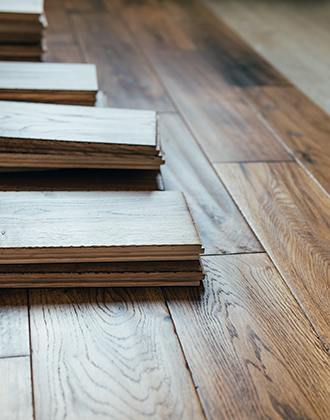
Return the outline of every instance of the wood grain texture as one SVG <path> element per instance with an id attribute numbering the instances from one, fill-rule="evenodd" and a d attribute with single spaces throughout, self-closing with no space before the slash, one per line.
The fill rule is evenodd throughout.
<path id="1" fill-rule="evenodd" d="M 282 146 L 237 88 L 242 85 L 258 85 L 264 83 L 263 76 L 259 75 L 259 71 L 264 75 L 269 70 L 263 70 L 265 66 L 260 58 L 258 67 L 256 55 L 226 28 L 219 25 L 197 2 L 187 3 L 169 1 L 165 3 L 159 2 L 147 2 L 129 5 L 124 4 L 122 8 L 123 17 L 140 43 L 141 47 L 155 68 L 177 107 L 194 133 L 198 141 L 212 162 L 271 160 L 284 160 L 291 159 Z M 245 80 L 246 75 L 250 75 L 252 79 Z M 147 14 L 150 19 L 144 19 Z"/>
<path id="2" fill-rule="evenodd" d="M 330 199 L 308 175 L 295 163 L 284 163 L 260 164 L 234 164 L 217 166 L 217 170 L 248 222 L 254 230 L 257 236 L 272 259 L 319 335 L 325 346 L 329 348 L 330 338 L 330 296 L 329 292 L 330 264 Z"/>
<path id="3" fill-rule="evenodd" d="M 95 63 L 99 70 L 98 76 L 101 89 L 107 94 L 110 106 L 127 107 L 141 109 L 154 109 L 164 111 L 172 111 L 173 107 L 157 77 L 141 54 L 134 38 L 127 29 L 127 25 L 112 10 L 112 13 L 97 13 L 75 14 L 71 16 L 72 24 L 75 29 L 80 47 L 86 60 Z"/>
<path id="4" fill-rule="evenodd" d="M 29 332 L 29 326 L 27 302 L 27 294 L 25 290 L 20 291 L 6 290 L 2 290 L 0 294 L 0 358 L 22 356 L 30 355 Z"/>
<path id="5" fill-rule="evenodd" d="M 162 149 L 165 154 L 166 163 L 161 170 L 166 190 L 179 190 L 184 192 L 191 211 L 199 230 L 206 253 L 228 253 L 260 251 L 262 248 L 241 215 L 211 167 L 203 153 L 178 115 L 170 113 L 160 115 L 160 133 Z"/>
<path id="6" fill-rule="evenodd" d="M 330 116 L 295 88 L 269 87 L 250 88 L 246 92 L 251 101 L 261 113 L 271 128 L 278 134 L 285 145 L 293 154 L 300 164 L 308 170 L 317 182 L 330 194 Z"/>
<path id="7" fill-rule="evenodd" d="M 92 64 L 46 63 L 33 63 L 17 62 L 15 63 L 5 62 L 0 64 L 0 89 L 25 90 L 38 90 L 63 91 L 94 92 L 98 90 L 97 83 L 96 66 Z"/>
<path id="8" fill-rule="evenodd" d="M 33 355 L 36 418 L 44 418 L 61 419 L 65 416 L 71 419 L 120 419 L 124 418 L 149 419 L 201 419 L 203 416 L 168 313 L 160 290 L 154 289 L 113 290 L 109 289 L 100 290 L 94 289 L 89 290 L 73 289 L 65 291 L 40 290 L 31 292 L 31 308 Z"/>
<path id="9" fill-rule="evenodd" d="M 0 259 L 1 263 L 91 262 L 172 260 L 197 259 L 202 250 L 199 238 L 183 195 L 179 192 L 165 191 L 161 192 L 0 192 L 1 205 L 0 212 L 1 250 Z"/>
<path id="10" fill-rule="evenodd" d="M 29 357 L 16 357 L 14 358 L 0 359 L 0 370 L 1 378 L 0 395 L 1 417 L 4 420 L 33 420 L 32 394 L 31 389 L 31 380 L 30 361 Z"/>
<path id="11" fill-rule="evenodd" d="M 182 289 L 181 292 L 166 290 L 169 307 L 195 383 L 205 411 L 208 418 L 259 419 L 269 418 L 276 419 L 327 419 L 330 407 L 329 372 L 330 367 L 328 355 L 321 347 L 319 341 L 307 320 L 283 281 L 269 259 L 265 254 L 205 257 L 203 261 L 206 269 L 206 277 L 203 290 Z"/>

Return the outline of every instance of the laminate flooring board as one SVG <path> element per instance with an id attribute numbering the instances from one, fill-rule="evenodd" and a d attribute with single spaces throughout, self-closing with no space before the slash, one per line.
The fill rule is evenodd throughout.
<path id="1" fill-rule="evenodd" d="M 251 101 L 257 108 L 272 129 L 278 134 L 285 145 L 293 154 L 300 164 L 307 169 L 317 182 L 323 187 L 326 192 L 330 194 L 330 118 L 328 114 L 316 105 L 302 93 L 295 88 L 291 88 L 273 87 L 252 88 L 246 91 Z"/>
<path id="2" fill-rule="evenodd" d="M 277 271 L 265 253 L 249 255 L 215 256 L 203 258 L 206 274 L 203 289 L 166 289 L 165 293 L 173 321 L 207 417 L 216 419 L 221 418 L 257 419 L 266 418 L 278 419 L 289 418 L 314 418 L 327 419 L 329 411 L 329 357 L 322 347 L 311 326 Z"/>
<path id="3" fill-rule="evenodd" d="M 265 83 L 264 77 L 270 82 L 262 69 L 265 65 L 255 63 L 256 58 L 249 50 L 245 51 L 245 44 L 241 45 L 234 35 L 226 28 L 221 27 L 194 2 L 190 5 L 170 1 L 165 3 L 145 4 L 141 7 L 135 3 L 122 8 L 123 15 L 143 50 L 152 63 L 173 100 L 178 110 L 183 116 L 210 160 L 214 162 L 273 160 L 286 160 L 291 158 L 269 128 L 239 90 L 242 85 L 257 85 Z M 233 67 L 238 59 L 247 64 L 251 55 L 252 62 L 250 71 L 248 65 L 238 64 L 236 79 L 250 73 L 252 82 L 243 80 L 239 83 L 234 80 L 228 80 L 228 74 L 233 76 Z M 174 34 L 170 32 L 175 24 Z M 150 15 L 151 19 L 145 19 L 146 15 Z M 283 82 L 278 82 L 275 77 L 274 84 Z"/>
<path id="4" fill-rule="evenodd" d="M 99 70 L 99 80 L 101 89 L 107 94 L 110 106 L 143 109 L 154 109 L 160 111 L 172 111 L 173 107 L 156 75 L 144 58 L 134 38 L 127 29 L 127 25 L 123 22 L 119 16 L 113 13 L 99 13 L 75 14 L 71 16 L 73 26 L 85 59 L 96 64 Z"/>
<path id="5" fill-rule="evenodd" d="M 308 174 L 295 163 L 251 164 L 242 165 L 234 164 L 217 166 L 218 172 L 243 214 L 272 259 L 325 345 L 329 348 L 330 338 L 330 305 L 329 285 L 330 271 L 330 199 Z"/>
<path id="6" fill-rule="evenodd" d="M 178 115 L 171 113 L 163 113 L 160 117 L 160 134 L 162 147 L 166 161 L 161 170 L 164 182 L 165 188 L 169 190 L 179 190 L 184 192 L 194 219 L 198 227 L 206 254 L 211 253 L 230 253 L 262 251 L 261 246 L 239 212 L 222 184 L 214 172 L 202 151 L 183 122 Z"/>
<path id="7" fill-rule="evenodd" d="M 1 210 L 1 252 L 0 259 L 1 263 L 29 263 L 118 261 L 189 260 L 197 260 L 202 250 L 199 238 L 183 195 L 179 192 L 166 191 L 162 192 L 0 192 Z"/>
<path id="8" fill-rule="evenodd" d="M 29 357 L 16 357 L 10 358 L 0 359 L 0 370 L 1 378 L 0 395 L 1 417 L 4 420 L 32 420 L 33 418 L 32 392 L 31 385 L 31 380 L 30 361 Z"/>
<path id="9" fill-rule="evenodd" d="M 98 90 L 96 68 L 93 64 L 72 64 L 52 63 L 0 62 L 0 100 L 7 100 L 35 101 L 44 102 L 65 102 L 74 104 L 76 102 L 86 102 L 95 103 L 96 95 Z"/>
<path id="10" fill-rule="evenodd" d="M 36 418 L 44 418 L 61 419 L 65 416 L 71 419 L 140 419 L 144 418 L 159 419 L 202 419 L 203 415 L 162 295 L 159 289 L 106 289 L 39 290 L 31 292 L 31 331 L 33 347 L 33 371 Z"/>
<path id="11" fill-rule="evenodd" d="M 82 170 L 78 169 L 63 169 L 61 170 L 26 171 L 6 172 L 0 172 L 0 190 L 3 191 L 153 191 L 163 189 L 163 183 L 159 172 L 147 170 L 114 170 L 86 169 Z"/>
<path id="12" fill-rule="evenodd" d="M 1 290 L 0 297 L 0 362 L 2 358 L 10 357 L 25 356 L 30 354 L 29 341 L 29 326 L 27 300 L 27 294 L 25 290 L 20 291 L 8 290 Z"/>
<path id="13" fill-rule="evenodd" d="M 155 261 L 151 262 L 115 263 L 93 263 L 71 264 L 30 264 L 0 265 L 0 288 L 20 288 L 25 287 L 29 288 L 44 287 L 97 287 L 158 286 L 199 286 L 203 277 L 202 267 L 198 261 Z"/>

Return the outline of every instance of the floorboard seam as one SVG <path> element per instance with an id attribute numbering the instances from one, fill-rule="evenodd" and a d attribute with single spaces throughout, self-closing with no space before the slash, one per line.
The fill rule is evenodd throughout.
<path id="1" fill-rule="evenodd" d="M 30 367 L 31 385 L 31 389 L 32 407 L 32 411 L 33 419 L 36 419 L 35 404 L 35 398 L 33 372 L 33 362 L 32 351 L 33 353 L 32 344 L 31 323 L 31 319 L 30 308 L 31 310 L 30 301 L 30 291 L 26 290 L 27 295 L 28 315 L 29 338 L 30 354 Z"/>
<path id="2" fill-rule="evenodd" d="M 1 356 L 0 355 L 0 360 L 5 359 L 10 359 L 21 358 L 30 357 L 30 354 L 21 354 L 17 355 L 11 355 L 5 356 L 7 355 Z"/>
<path id="3" fill-rule="evenodd" d="M 170 308 L 167 301 L 166 294 L 166 293 L 162 287 L 161 289 L 162 293 L 167 310 L 169 315 L 171 319 L 172 324 L 175 336 L 176 336 L 180 347 L 181 353 L 184 359 L 185 365 L 192 383 L 197 400 L 198 400 L 201 411 L 202 412 L 205 419 L 209 418 L 208 417 L 204 409 L 198 390 L 198 385 L 195 383 L 192 371 L 190 367 L 184 351 L 183 346 L 177 331 L 174 319 L 173 318 Z"/>

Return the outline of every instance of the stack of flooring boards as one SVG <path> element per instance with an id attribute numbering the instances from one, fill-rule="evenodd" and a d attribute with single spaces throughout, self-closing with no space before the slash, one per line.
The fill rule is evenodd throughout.
<path id="1" fill-rule="evenodd" d="M 47 25 L 43 5 L 43 0 L 0 0 L 0 59 L 13 60 L 19 60 L 40 61 L 44 49 L 43 32 Z"/>
<path id="2" fill-rule="evenodd" d="M 153 192 L 0 192 L 0 287 L 17 287 L 100 286 L 199 285 L 203 275 L 198 257 L 202 250 L 199 238 L 182 194 L 174 191 L 157 191 Z"/>
<path id="3" fill-rule="evenodd" d="M 0 168 L 8 170 L 18 169 L 37 169 L 90 168 L 158 170 L 163 162 L 158 142 L 157 117 L 156 113 L 151 111 L 93 107 L 5 101 L 0 101 Z"/>
<path id="4" fill-rule="evenodd" d="M 92 64 L 47 63 L 17 62 L 0 62 L 0 100 L 39 102 L 78 105 L 94 105 L 96 101 L 96 97 L 98 89 L 96 66 Z"/>

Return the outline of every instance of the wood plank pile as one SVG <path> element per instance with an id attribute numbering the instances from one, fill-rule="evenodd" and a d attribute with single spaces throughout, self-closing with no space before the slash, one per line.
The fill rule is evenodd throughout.
<path id="1" fill-rule="evenodd" d="M 146 192 L 0 192 L 0 225 L 0 287 L 81 286 L 109 285 L 113 286 L 130 285 L 199 285 L 203 275 L 199 261 L 199 256 L 202 250 L 201 244 L 183 195 L 174 191 Z"/>
<path id="2" fill-rule="evenodd" d="M 42 0 L 0 0 L 0 59 L 12 59 L 16 61 L 0 61 L 0 288 L 8 287 L 141 286 L 199 286 L 203 276 L 200 258 L 202 246 L 184 197 L 180 192 L 156 191 L 161 188 L 160 166 L 164 163 L 159 142 L 157 113 L 149 110 L 118 109 L 95 106 L 98 89 L 96 70 L 94 64 L 31 63 L 30 60 L 40 60 L 42 51 L 42 36 L 45 23 Z"/>
<path id="3" fill-rule="evenodd" d="M 7 168 L 108 168 L 158 170 L 163 162 L 157 138 L 157 117 L 154 111 L 133 110 L 33 103 L 0 101 L 0 118 L 2 122 L 0 129 L 0 168 Z"/>
<path id="4" fill-rule="evenodd" d="M 96 101 L 96 96 L 98 91 L 98 87 L 96 71 L 96 66 L 92 64 L 50 63 L 16 62 L 7 62 L 0 62 L 0 100 L 43 102 L 62 104 L 81 105 L 94 105 Z"/>
<path id="5" fill-rule="evenodd" d="M 43 0 L 0 0 L 0 59 L 5 60 L 17 60 L 40 61 L 43 51 L 45 47 L 43 39 L 44 30 L 48 26 L 44 12 Z"/>

